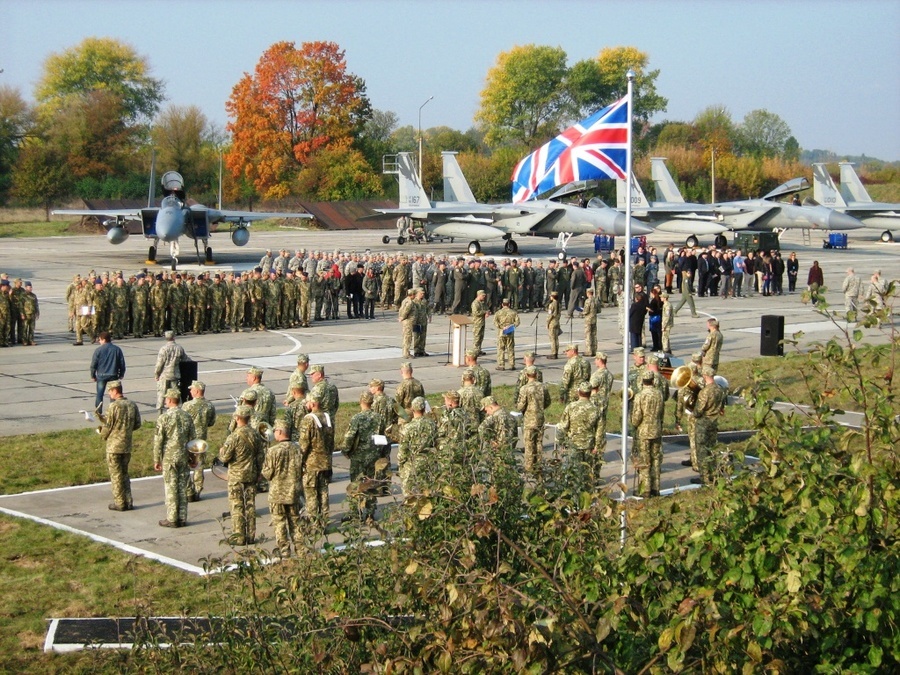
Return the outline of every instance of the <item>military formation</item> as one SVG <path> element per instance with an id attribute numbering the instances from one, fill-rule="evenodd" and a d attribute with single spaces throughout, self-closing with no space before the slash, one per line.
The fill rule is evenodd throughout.
<path id="1" fill-rule="evenodd" d="M 0 347 L 8 347 L 17 345 L 28 346 L 35 346 L 35 329 L 37 321 L 40 317 L 39 301 L 33 289 L 32 283 L 18 278 L 10 280 L 4 272 L 0 277 Z"/>

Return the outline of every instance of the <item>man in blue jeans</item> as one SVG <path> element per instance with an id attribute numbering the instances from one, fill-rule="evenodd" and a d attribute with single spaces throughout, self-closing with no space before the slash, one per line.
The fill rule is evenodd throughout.
<path id="1" fill-rule="evenodd" d="M 96 382 L 96 388 L 95 408 L 98 413 L 101 413 L 107 382 L 124 378 L 126 367 L 124 355 L 121 349 L 116 345 L 112 344 L 112 339 L 108 331 L 101 331 L 99 337 L 100 346 L 95 351 L 92 357 L 90 368 L 90 373 L 92 381 Z"/>

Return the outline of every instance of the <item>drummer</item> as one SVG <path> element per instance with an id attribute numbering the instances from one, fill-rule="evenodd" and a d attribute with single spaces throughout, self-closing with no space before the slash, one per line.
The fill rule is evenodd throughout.
<path id="1" fill-rule="evenodd" d="M 216 422 L 216 410 L 213 404 L 205 398 L 205 385 L 202 381 L 196 380 L 191 383 L 190 388 L 191 399 L 183 404 L 182 409 L 190 415 L 194 424 L 196 438 L 206 442 L 208 431 Z M 187 497 L 189 502 L 199 502 L 204 483 L 204 471 L 206 455 L 204 443 L 202 452 L 197 452 L 196 466 L 193 470 L 192 480 L 188 481 L 187 490 Z"/>

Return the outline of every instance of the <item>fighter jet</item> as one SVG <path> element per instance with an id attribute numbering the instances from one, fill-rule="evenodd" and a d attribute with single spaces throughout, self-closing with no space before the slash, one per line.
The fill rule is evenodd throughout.
<path id="1" fill-rule="evenodd" d="M 385 172 L 398 174 L 400 186 L 399 205 L 397 209 L 377 209 L 378 214 L 406 216 L 422 223 L 429 235 L 468 239 L 468 253 L 475 255 L 481 251 L 481 241 L 501 238 L 505 240 L 504 253 L 514 254 L 519 250 L 513 235 L 559 238 L 564 245 L 573 234 L 625 234 L 625 216 L 612 209 L 588 209 L 551 200 L 536 200 L 520 204 L 481 204 L 477 202 L 456 161 L 454 152 L 444 152 L 445 196 L 449 197 L 449 201 L 431 203 L 417 176 L 409 153 L 400 153 L 395 157 L 386 158 Z M 632 225 L 633 234 L 648 234 L 651 230 L 635 220 Z"/>
<path id="2" fill-rule="evenodd" d="M 882 242 L 888 243 L 894 240 L 893 232 L 900 232 L 900 204 L 873 202 L 854 169 L 851 162 L 839 162 L 841 183 L 839 192 L 823 163 L 813 163 L 813 188 L 815 201 L 824 206 L 859 219 L 866 228 L 883 230 L 880 237 Z"/>
<path id="3" fill-rule="evenodd" d="M 128 222 L 140 222 L 145 239 L 151 240 L 147 260 L 151 264 L 156 262 L 157 247 L 160 241 L 170 244 L 172 270 L 176 268 L 179 251 L 179 239 L 184 235 L 194 240 L 198 264 L 201 264 L 200 241 L 203 245 L 206 264 L 213 264 L 212 251 L 208 244 L 211 223 L 227 222 L 233 224 L 230 230 L 232 242 L 237 246 L 245 246 L 249 240 L 248 222 L 274 218 L 313 218 L 309 213 L 263 213 L 212 209 L 199 204 L 187 205 L 183 177 L 177 171 L 169 171 L 163 174 L 161 181 L 164 196 L 159 207 L 153 206 L 153 172 L 151 169 L 151 187 L 147 207 L 128 209 L 62 209 L 51 211 L 55 215 L 95 216 L 107 230 L 107 240 L 116 246 L 127 240 L 130 235 L 126 226 Z"/>
<path id="4" fill-rule="evenodd" d="M 633 175 L 633 214 L 660 222 L 659 231 L 677 231 L 662 229 L 666 227 L 678 227 L 679 221 L 705 222 L 722 226 L 729 230 L 751 230 L 778 231 L 790 228 L 837 230 L 841 231 L 862 228 L 863 224 L 855 218 L 824 207 L 808 199 L 805 204 L 787 204 L 775 200 L 807 189 L 809 185 L 805 178 L 794 179 L 779 186 L 760 199 L 742 200 L 708 205 L 685 202 L 668 170 L 665 165 L 665 158 L 651 158 L 651 175 L 655 185 L 657 202 L 648 202 Z M 619 181 L 617 188 L 617 206 L 621 211 L 625 205 L 625 181 Z M 696 234 L 691 234 L 686 240 L 687 246 L 696 246 L 698 242 Z M 727 243 L 722 233 L 716 235 L 716 245 L 723 245 Z"/>

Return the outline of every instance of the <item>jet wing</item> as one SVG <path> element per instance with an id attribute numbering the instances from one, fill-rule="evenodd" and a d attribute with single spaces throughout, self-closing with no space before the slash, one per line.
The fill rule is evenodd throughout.
<path id="1" fill-rule="evenodd" d="M 256 212 L 213 209 L 201 206 L 192 206 L 191 211 L 206 211 L 209 223 L 220 222 L 232 222 L 243 223 L 269 219 L 286 218 L 312 219 L 314 215 L 307 213 L 279 212 Z"/>
<path id="2" fill-rule="evenodd" d="M 52 215 L 92 216 L 101 219 L 132 220 L 142 221 L 142 212 L 149 211 L 157 212 L 159 209 L 155 207 L 147 208 L 119 209 L 102 210 L 86 209 L 60 209 L 51 211 Z"/>

